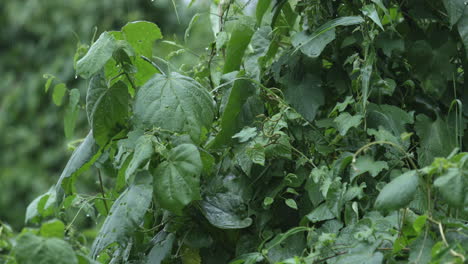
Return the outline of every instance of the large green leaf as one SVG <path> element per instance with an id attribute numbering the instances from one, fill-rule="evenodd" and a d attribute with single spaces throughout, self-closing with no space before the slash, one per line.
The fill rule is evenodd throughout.
<path id="1" fill-rule="evenodd" d="M 420 139 L 420 145 L 417 150 L 418 154 L 418 161 L 421 166 L 426 166 L 432 163 L 435 157 L 447 157 L 453 150 L 456 146 L 455 139 L 456 135 L 453 130 L 443 119 L 439 118 L 433 121 L 425 115 L 421 114 L 416 117 L 415 129 L 417 134 Z"/>
<path id="2" fill-rule="evenodd" d="M 239 70 L 242 60 L 245 51 L 254 33 L 252 23 L 248 23 L 249 21 L 249 17 L 242 17 L 244 18 L 232 23 L 234 23 L 230 38 L 228 43 L 227 43 L 225 64 L 224 66 L 223 73 L 228 73 L 234 71 Z"/>
<path id="3" fill-rule="evenodd" d="M 118 133 L 119 127 L 123 127 L 127 118 L 128 112 L 128 106 L 129 96 L 127 87 L 124 82 L 119 81 L 109 88 L 107 86 L 104 79 L 103 74 L 97 74 L 91 79 L 88 90 L 86 100 L 86 108 L 89 121 L 93 130 L 93 134 L 96 141 L 100 146 L 104 146 L 112 136 Z"/>
<path id="4" fill-rule="evenodd" d="M 116 243 L 121 247 L 125 247 L 127 243 L 136 229 L 143 221 L 144 216 L 150 204 L 152 197 L 152 189 L 150 184 L 140 184 L 136 185 L 133 185 L 124 191 L 114 203 L 97 236 L 93 243 L 91 250 L 91 256 L 95 259 L 99 253 L 111 244 Z"/>
<path id="5" fill-rule="evenodd" d="M 209 94 L 201 85 L 191 78 L 176 73 L 172 73 L 168 76 L 157 74 L 139 89 L 135 100 L 134 109 L 135 121 L 138 127 L 151 128 L 156 127 L 177 132 L 188 133 L 195 142 L 200 142 L 201 138 L 210 127 L 214 117 L 214 102 Z"/>
<path id="6" fill-rule="evenodd" d="M 468 173 L 461 169 L 457 168 L 450 168 L 445 172 L 437 178 L 434 182 L 434 186 L 438 189 L 442 197 L 452 206 L 462 208 L 465 204 L 465 200 L 468 190 Z"/>
<path id="7" fill-rule="evenodd" d="M 454 25 L 462 18 L 465 8 L 466 5 L 464 0 L 442 0 L 443 3 L 447 12 L 451 27 L 452 26 Z"/>
<path id="8" fill-rule="evenodd" d="M 238 195 L 229 191 L 228 193 L 219 193 L 211 196 L 207 196 L 201 203 L 203 213 L 210 223 L 215 226 L 222 229 L 238 229 L 245 228 L 251 225 L 253 221 L 250 217 L 248 217 L 240 212 L 242 207 L 244 206 L 242 198 Z"/>
<path id="9" fill-rule="evenodd" d="M 405 173 L 401 175 L 394 179 L 383 188 L 377 198 L 375 203 L 375 207 L 382 210 L 396 210 L 401 208 L 405 206 L 410 203 L 414 196 L 416 192 L 419 182 L 417 171 L 412 170 Z"/>
<path id="10" fill-rule="evenodd" d="M 191 202 L 200 199 L 200 188 L 199 179 L 203 166 L 199 152 L 196 146 L 189 144 L 181 144 L 170 151 L 167 157 L 167 160 L 161 163 L 155 170 L 153 175 L 154 195 L 158 203 L 164 208 L 178 214 L 182 214 L 182 209 Z"/>
<path id="11" fill-rule="evenodd" d="M 86 55 L 77 62 L 76 70 L 78 75 L 80 75 L 84 78 L 89 78 L 103 68 L 107 61 L 111 58 L 113 54 L 119 47 L 117 41 L 112 34 L 108 32 L 103 32 L 100 36 L 96 42 L 95 41 L 88 51 Z"/>
<path id="12" fill-rule="evenodd" d="M 57 238 L 43 238 L 28 233 L 20 236 L 14 249 L 15 254 L 18 264 L 52 264 L 50 263 L 59 264 L 78 264 L 78 260 L 71 246 L 66 242 Z"/>
<path id="13" fill-rule="evenodd" d="M 350 16 L 348 17 L 342 17 L 331 20 L 321 26 L 315 30 L 312 34 L 308 34 L 306 31 L 300 32 L 295 34 L 292 39 L 292 43 L 296 50 L 300 49 L 302 53 L 313 58 L 318 57 L 326 46 L 328 44 L 335 39 L 335 28 L 338 26 L 345 26 L 359 24 L 365 21 L 361 16 Z"/>

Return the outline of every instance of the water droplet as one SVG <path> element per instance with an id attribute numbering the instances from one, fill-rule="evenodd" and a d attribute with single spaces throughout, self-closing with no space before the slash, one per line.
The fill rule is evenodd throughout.
<path id="1" fill-rule="evenodd" d="M 75 75 L 75 79 L 79 78 L 77 77 L 79 76 Z"/>

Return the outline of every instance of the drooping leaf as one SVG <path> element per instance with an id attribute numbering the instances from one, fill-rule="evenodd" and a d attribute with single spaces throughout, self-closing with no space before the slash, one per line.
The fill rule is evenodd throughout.
<path id="1" fill-rule="evenodd" d="M 405 206 L 410 203 L 414 196 L 418 187 L 419 183 L 417 171 L 412 170 L 405 173 L 392 180 L 391 182 L 384 186 L 377 198 L 375 203 L 375 207 L 382 210 L 396 210 L 401 208 Z"/>
<path id="2" fill-rule="evenodd" d="M 134 153 L 130 162 L 125 172 L 125 176 L 126 182 L 133 175 L 142 164 L 150 159 L 154 152 L 154 148 L 152 142 L 152 136 L 148 135 L 144 135 L 140 137 L 139 137 L 137 141 L 136 142 Z"/>
<path id="3" fill-rule="evenodd" d="M 211 224 L 219 228 L 224 229 L 239 229 L 249 227 L 252 223 L 252 219 L 249 217 L 243 216 L 238 213 L 240 206 L 243 206 L 243 202 L 240 196 L 230 193 L 218 193 L 218 194 L 211 196 L 206 197 L 201 203 L 202 208 L 205 216 Z"/>
<path id="4" fill-rule="evenodd" d="M 458 168 L 450 168 L 445 172 L 436 178 L 434 185 L 438 190 L 444 199 L 446 201 L 452 206 L 462 208 L 465 204 L 465 200 L 467 195 L 468 187 L 468 173 Z"/>
<path id="5" fill-rule="evenodd" d="M 257 2 L 256 11 L 256 19 L 257 25 L 261 26 L 263 18 L 266 12 L 270 6 L 271 2 L 271 0 L 260 0 Z"/>
<path id="6" fill-rule="evenodd" d="M 147 264 L 160 264 L 166 259 L 170 256 L 173 245 L 176 238 L 174 234 L 170 233 L 165 232 L 167 231 L 162 230 L 154 237 L 152 242 L 154 245 L 151 250 L 147 256 L 146 261 Z"/>
<path id="7" fill-rule="evenodd" d="M 71 179 L 75 175 L 77 175 L 86 170 L 97 160 L 101 153 L 94 139 L 93 133 L 94 132 L 90 131 L 84 140 L 80 145 L 73 153 L 62 172 L 56 186 L 57 191 L 64 187 L 65 192 L 70 192 L 73 188 Z"/>
<path id="8" fill-rule="evenodd" d="M 250 45 L 252 49 L 248 49 L 245 56 L 245 68 L 247 73 L 255 79 L 259 81 L 261 71 L 263 66 L 262 59 L 267 53 L 272 39 L 272 31 L 270 27 L 266 26 L 259 28 L 253 35 L 250 42 Z"/>
<path id="9" fill-rule="evenodd" d="M 88 51 L 86 55 L 77 62 L 76 70 L 78 75 L 80 75 L 84 78 L 87 79 L 102 69 L 107 62 L 112 56 L 112 55 L 119 47 L 116 40 L 113 35 L 108 32 L 103 32 L 100 36 L 93 44 Z"/>
<path id="10" fill-rule="evenodd" d="M 296 50 L 300 49 L 305 55 L 312 57 L 318 57 L 328 43 L 335 39 L 335 28 L 338 26 L 346 26 L 359 24 L 365 21 L 359 16 L 350 16 L 348 17 L 342 17 L 331 20 L 316 29 L 313 33 L 309 35 L 305 32 L 296 33 L 293 37 L 292 43 Z"/>
<path id="11" fill-rule="evenodd" d="M 67 90 L 66 86 L 64 83 L 60 83 L 56 85 L 55 84 L 53 91 L 53 101 L 57 106 L 61 106 L 63 99 L 64 96 Z"/>
<path id="12" fill-rule="evenodd" d="M 106 144 L 111 137 L 118 133 L 120 126 L 124 127 L 128 112 L 128 106 L 129 96 L 127 87 L 124 83 L 120 81 L 114 84 L 112 87 L 108 88 L 102 74 L 99 74 L 94 76 L 90 82 L 86 99 L 86 108 L 89 121 L 93 130 L 94 137 L 98 145 L 103 146 Z"/>
<path id="13" fill-rule="evenodd" d="M 58 264 L 78 264 L 78 260 L 71 246 L 66 242 L 57 238 L 42 238 L 29 233 L 19 236 L 19 238 L 14 250 L 18 264 L 47 264 L 51 263 Z"/>
<path id="14" fill-rule="evenodd" d="M 367 5 L 366 5 L 361 9 L 363 14 L 368 17 L 375 23 L 383 30 L 384 30 L 378 13 L 375 7 L 375 5 L 371 4 Z"/>
<path id="15" fill-rule="evenodd" d="M 456 136 L 446 121 L 438 117 L 435 121 L 433 121 L 425 115 L 421 114 L 416 117 L 415 128 L 417 135 L 420 139 L 420 145 L 417 150 L 418 154 L 418 161 L 421 166 L 426 166 L 432 163 L 435 157 L 446 157 L 451 153 L 456 146 L 455 141 Z"/>
<path id="16" fill-rule="evenodd" d="M 182 209 L 192 201 L 201 199 L 200 194 L 199 178 L 202 171 L 203 167 L 199 152 L 196 146 L 189 144 L 181 144 L 170 151 L 166 161 L 162 162 L 156 169 L 153 174 L 154 195 L 159 204 L 164 208 L 178 214 L 182 214 Z"/>
<path id="17" fill-rule="evenodd" d="M 95 260 L 99 253 L 110 245 L 116 243 L 121 247 L 125 247 L 127 243 L 136 229 L 142 222 L 145 214 L 150 204 L 152 197 L 152 189 L 150 184 L 139 184 L 137 185 L 133 185 L 126 189 L 113 204 L 109 214 L 105 220 L 96 238 L 93 243 L 91 250 L 91 255 Z"/>
<path id="18" fill-rule="evenodd" d="M 149 128 L 158 127 L 167 130 L 189 134 L 194 142 L 200 142 L 201 138 L 210 127 L 214 117 L 214 103 L 211 97 L 208 93 L 201 85 L 191 78 L 176 73 L 172 73 L 167 76 L 157 74 L 138 90 L 136 95 L 134 107 L 135 121 L 138 127 Z"/>
<path id="19" fill-rule="evenodd" d="M 238 132 L 243 126 L 239 127 L 240 120 L 243 119 L 244 107 L 250 107 L 249 99 L 254 100 L 257 90 L 251 83 L 243 79 L 234 80 L 232 88 L 226 93 L 227 99 L 221 117 L 221 131 L 216 135 L 215 139 L 211 142 L 210 147 L 214 148 L 226 145 L 232 142 L 232 136 Z M 235 78 L 242 78 L 245 76 L 243 72 L 239 72 Z"/>
<path id="20" fill-rule="evenodd" d="M 73 136 L 73 132 L 75 128 L 76 120 L 77 120 L 79 111 L 78 110 L 78 105 L 80 98 L 80 94 L 79 90 L 75 88 L 75 89 L 70 90 L 69 101 L 65 114 L 64 123 L 64 130 L 66 138 L 70 138 Z"/>
<path id="21" fill-rule="evenodd" d="M 249 23 L 249 17 L 243 17 L 243 19 L 236 21 L 233 27 L 229 41 L 227 44 L 226 53 L 225 65 L 224 66 L 223 73 L 227 73 L 239 70 L 242 60 L 245 51 L 254 33 L 252 25 Z"/>
<path id="22" fill-rule="evenodd" d="M 348 112 L 344 112 L 334 119 L 334 120 L 341 135 L 345 136 L 347 132 L 350 128 L 359 126 L 362 122 L 363 116 L 358 114 L 353 116 L 351 116 Z"/>

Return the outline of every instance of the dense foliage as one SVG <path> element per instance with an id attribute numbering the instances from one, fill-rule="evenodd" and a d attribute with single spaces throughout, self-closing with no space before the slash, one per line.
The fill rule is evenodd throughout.
<path id="1" fill-rule="evenodd" d="M 175 67 L 170 60 L 179 53 L 194 52 L 175 42 L 163 42 L 181 48 L 163 57 L 153 54 L 162 43 L 163 36 L 157 24 L 145 21 L 130 22 L 117 31 L 102 32 L 88 48 L 78 48 L 75 63 L 76 74 L 89 81 L 85 100 L 80 100 L 79 90 L 53 87 L 53 101 L 60 101 L 66 92 L 69 96 L 67 107 L 72 114 L 84 106 L 90 129 L 71 156 L 56 185 L 29 205 L 25 217 L 30 226 L 15 236 L 5 223 L 0 228 L 0 255 L 6 263 L 250 263 L 465 263 L 468 247 L 468 163 L 466 125 L 468 121 L 468 51 L 468 10 L 463 0 L 288 1 L 258 0 L 253 15 L 247 15 L 244 2 L 226 1 L 212 5 L 209 12 L 214 39 L 192 67 Z M 100 193 L 83 193 L 78 187 L 85 171 L 97 182 Z M 195 15 L 184 35 L 189 36 L 200 15 Z M 74 114 L 66 122 L 73 124 Z"/>

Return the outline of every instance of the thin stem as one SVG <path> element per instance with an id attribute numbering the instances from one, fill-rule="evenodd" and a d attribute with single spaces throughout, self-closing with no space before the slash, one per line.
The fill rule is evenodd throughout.
<path id="1" fill-rule="evenodd" d="M 103 185 L 103 183 L 100 171 L 98 168 L 98 176 L 100 184 L 101 193 L 103 200 L 107 215 L 108 213 L 109 215 L 109 211 L 106 199 L 104 190 Z"/>

